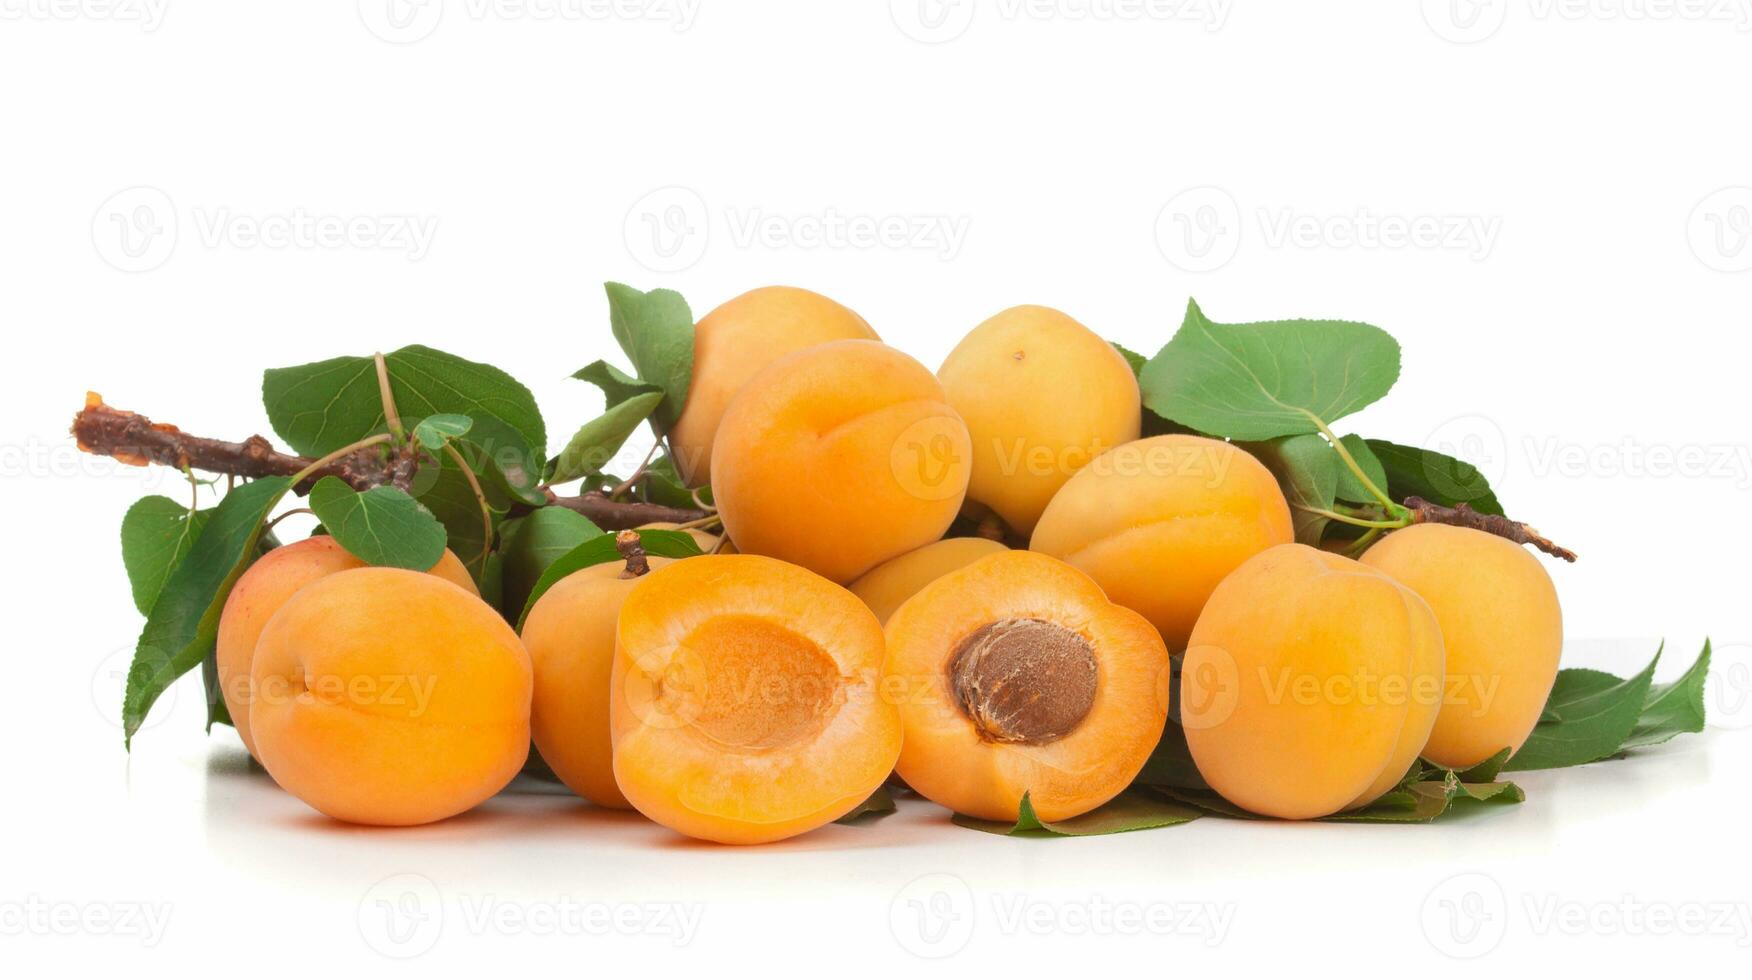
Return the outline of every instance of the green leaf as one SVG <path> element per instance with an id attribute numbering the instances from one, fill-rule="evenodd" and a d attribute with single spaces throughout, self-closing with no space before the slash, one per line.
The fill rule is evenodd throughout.
<path id="1" fill-rule="evenodd" d="M 1594 762 L 1617 754 L 1635 730 L 1650 696 L 1653 675 L 1661 655 L 1659 651 L 1643 672 L 1626 679 L 1592 669 L 1570 669 L 1559 671 L 1542 718 L 1521 748 L 1509 759 L 1504 771 L 1522 771 L 1557 768 Z"/>
<path id="2" fill-rule="evenodd" d="M 1293 528 L 1298 542 L 1318 547 L 1331 519 L 1308 511 L 1308 507 L 1331 511 L 1335 503 L 1342 465 L 1336 453 L 1322 435 L 1312 433 L 1284 437 L 1260 443 L 1250 443 L 1244 447 L 1269 468 L 1278 481 L 1291 508 Z"/>
<path id="3" fill-rule="evenodd" d="M 421 420 L 414 426 L 413 433 L 414 439 L 427 451 L 435 453 L 441 451 L 447 443 L 466 434 L 472 428 L 473 420 L 466 415 L 447 413 L 427 417 Z"/>
<path id="4" fill-rule="evenodd" d="M 496 554 L 503 556 L 501 608 L 515 614 L 523 609 L 529 596 L 545 572 L 554 562 L 586 541 L 604 534 L 602 530 L 586 517 L 563 507 L 549 506 L 537 510 L 504 526 L 502 534 L 504 545 Z"/>
<path id="5" fill-rule="evenodd" d="M 432 514 L 407 493 L 392 486 L 378 486 L 359 493 L 338 478 L 331 476 L 320 479 L 309 493 L 308 504 L 331 537 L 346 550 L 369 565 L 425 571 L 434 567 L 443 556 L 447 539 L 446 530 Z"/>
<path id="6" fill-rule="evenodd" d="M 637 396 L 650 393 L 662 394 L 664 389 L 657 385 L 629 376 L 614 365 L 599 359 L 576 372 L 571 377 L 596 385 L 603 391 L 606 408 L 611 408 Z"/>
<path id="7" fill-rule="evenodd" d="M 871 823 L 895 812 L 897 808 L 888 787 L 884 784 L 876 789 L 867 799 L 845 815 L 837 819 L 836 823 L 850 825 Z"/>
<path id="8" fill-rule="evenodd" d="M 1199 810 L 1148 792 L 1129 790 L 1095 810 L 1069 819 L 1048 822 L 1040 820 L 1034 810 L 1028 793 L 1024 792 L 1019 809 L 1019 818 L 1014 824 L 979 819 L 957 814 L 952 818 L 957 825 L 998 835 L 1033 837 L 1069 837 L 1094 836 L 1180 825 L 1198 818 L 1201 814 Z"/>
<path id="9" fill-rule="evenodd" d="M 667 430 L 678 418 L 686 399 L 691 379 L 694 337 L 694 320 L 688 305 L 679 293 L 664 288 L 645 292 L 623 284 L 611 282 L 604 284 L 610 307 L 611 327 L 614 336 L 631 361 L 639 378 L 662 389 L 665 396 L 656 413 L 660 427 Z"/>
<path id="10" fill-rule="evenodd" d="M 1679 734 L 1702 732 L 1705 726 L 1705 698 L 1707 678 L 1712 656 L 1711 644 L 1707 639 L 1700 655 L 1689 669 L 1676 681 L 1666 684 L 1653 685 L 1634 729 L 1623 745 L 1623 749 L 1642 748 L 1664 743 Z"/>
<path id="11" fill-rule="evenodd" d="M 1195 302 L 1190 302 L 1182 328 L 1144 368 L 1140 378 L 1144 404 L 1159 415 L 1210 435 L 1254 441 L 1313 432 L 1378 400 L 1389 391 L 1399 376 L 1400 347 L 1388 333 L 1368 324 L 1343 321 L 1292 320 L 1241 324 L 1219 324 L 1207 319 Z"/>
<path id="12" fill-rule="evenodd" d="M 216 647 L 201 660 L 201 672 L 203 692 L 206 701 L 207 713 L 206 731 L 210 733 L 214 724 L 222 724 L 235 727 L 219 683 L 216 652 Z"/>
<path id="13" fill-rule="evenodd" d="M 1157 746 L 1134 781 L 1136 785 L 1160 788 L 1179 788 L 1205 790 L 1211 788 L 1199 772 L 1191 755 L 1182 726 L 1170 718 L 1165 724 Z"/>
<path id="14" fill-rule="evenodd" d="M 1135 377 L 1140 375 L 1148 359 L 1116 342 L 1110 342 L 1111 346 L 1120 354 L 1131 368 Z"/>
<path id="15" fill-rule="evenodd" d="M 1464 503 L 1483 513 L 1503 515 L 1503 509 L 1485 477 L 1472 465 L 1438 452 L 1397 444 L 1383 440 L 1365 440 L 1383 469 L 1387 483 L 1385 488 L 1393 499 L 1401 502 L 1409 496 L 1418 496 L 1444 506 L 1454 506 Z"/>
<path id="16" fill-rule="evenodd" d="M 324 455 L 385 429 L 374 358 L 349 356 L 293 367 L 267 370 L 263 382 L 264 404 L 274 430 L 298 453 L 314 456 Z M 384 357 L 399 414 L 409 419 L 453 414 L 470 416 L 477 426 L 483 418 L 496 419 L 518 433 L 538 457 L 545 454 L 545 427 L 530 390 L 502 370 L 416 344 L 391 353 Z"/>
<path id="17" fill-rule="evenodd" d="M 479 582 L 484 574 L 483 555 L 487 539 L 479 501 L 461 466 L 446 455 L 422 466 L 416 478 L 414 497 L 444 527 L 449 547 Z M 495 525 L 509 509 L 501 491 L 495 493 L 495 485 L 484 486 Z"/>
<path id="18" fill-rule="evenodd" d="M 155 701 L 178 677 L 197 666 L 214 648 L 219 616 L 232 585 L 255 556 L 263 521 L 292 485 L 289 477 L 264 478 L 239 486 L 222 498 L 185 558 L 169 574 L 140 635 L 127 679 L 122 713 L 125 743 L 129 744 Z"/>
<path id="19" fill-rule="evenodd" d="M 136 607 L 144 615 L 148 615 L 167 578 L 187 554 L 211 515 L 212 511 L 191 511 L 186 505 L 163 496 L 143 497 L 131 506 L 124 517 L 121 529 L 122 556 Z"/>
<path id="20" fill-rule="evenodd" d="M 1512 782 L 1465 782 L 1458 773 L 1443 771 L 1438 778 L 1413 782 L 1386 794 L 1367 806 L 1322 818 L 1325 822 L 1398 823 L 1427 823 L 1447 814 L 1479 804 L 1517 804 L 1525 801 L 1525 793 Z"/>
<path id="21" fill-rule="evenodd" d="M 648 392 L 634 396 L 611 407 L 601 416 L 585 424 L 576 432 L 567 446 L 550 465 L 549 483 L 557 485 L 571 482 L 601 471 L 602 467 L 618 452 L 627 439 L 656 409 L 665 396 L 660 392 Z"/>
<path id="22" fill-rule="evenodd" d="M 1374 486 L 1383 492 L 1387 492 L 1389 483 L 1382 464 L 1363 438 L 1353 434 L 1342 437 L 1340 441 Z M 1348 466 L 1333 453 L 1338 476 L 1338 482 L 1336 495 L 1338 499 L 1355 503 L 1378 503 L 1377 499 Z"/>
<path id="23" fill-rule="evenodd" d="M 531 591 L 517 620 L 519 629 L 531 608 L 549 588 L 568 575 L 591 566 L 622 559 L 615 545 L 615 533 L 609 532 L 585 541 L 550 564 Z M 647 555 L 672 558 L 683 558 L 701 555 L 702 551 L 691 535 L 684 531 L 658 530 L 640 530 L 640 542 Z"/>

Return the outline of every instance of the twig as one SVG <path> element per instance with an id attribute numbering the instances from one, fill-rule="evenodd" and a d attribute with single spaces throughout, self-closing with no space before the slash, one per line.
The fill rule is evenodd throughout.
<path id="1" fill-rule="evenodd" d="M 650 569 L 646 553 L 643 549 L 639 532 L 631 529 L 623 529 L 616 534 L 615 541 L 617 550 L 626 563 L 621 577 L 628 579 L 640 577 L 648 573 Z"/>
<path id="2" fill-rule="evenodd" d="M 1578 556 L 1573 552 L 1557 545 L 1530 526 L 1503 516 L 1482 513 L 1463 502 L 1451 507 L 1436 504 L 1414 495 L 1405 499 L 1404 506 L 1412 513 L 1412 523 L 1444 524 L 1484 531 L 1523 545 L 1530 545 L 1548 554 L 1568 562 L 1575 562 Z"/>

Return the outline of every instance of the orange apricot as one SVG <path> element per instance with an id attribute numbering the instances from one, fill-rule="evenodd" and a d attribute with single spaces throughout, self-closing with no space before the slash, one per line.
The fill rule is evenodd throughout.
<path id="1" fill-rule="evenodd" d="M 917 792 L 958 812 L 983 819 L 1015 821 L 1024 792 L 1041 820 L 1063 819 L 1095 809 L 1122 791 L 1138 774 L 1154 748 L 1168 713 L 1168 652 L 1158 632 L 1141 615 L 1110 602 L 1091 577 L 1056 559 L 1023 550 L 990 555 L 936 579 L 904 603 L 888 621 L 889 671 L 897 687 L 905 731 L 897 772 Z"/>
<path id="2" fill-rule="evenodd" d="M 1026 305 L 1004 310 L 979 325 L 954 348 L 937 373 L 952 406 L 961 414 L 971 434 L 972 464 L 968 498 L 990 508 L 1021 536 L 1029 535 L 1057 490 L 1100 452 L 1139 438 L 1141 410 L 1138 386 L 1131 368 L 1113 346 L 1067 314 L 1046 307 Z"/>
<path id="3" fill-rule="evenodd" d="M 340 571 L 366 567 L 366 563 L 350 553 L 331 537 L 318 535 L 273 550 L 252 564 L 234 585 L 224 605 L 217 632 L 216 657 L 218 685 L 234 727 L 251 755 L 256 755 L 249 721 L 251 665 L 256 643 L 269 618 L 297 591 L 317 580 Z M 478 589 L 461 560 L 447 548 L 430 573 L 478 595 Z"/>
<path id="4" fill-rule="evenodd" d="M 616 624 L 624 601 L 644 573 L 619 562 L 590 566 L 561 579 L 539 598 L 525 619 L 521 635 L 532 661 L 535 680 L 530 722 L 534 744 L 555 775 L 572 791 L 597 805 L 623 809 L 631 807 L 614 780 L 609 708 Z M 664 567 L 671 559 L 652 557 L 644 559 L 649 570 Z"/>
<path id="5" fill-rule="evenodd" d="M 1454 769 L 1470 768 L 1505 748 L 1518 751 L 1537 723 L 1556 679 L 1563 640 L 1562 616 L 1554 583 L 1538 559 L 1523 547 L 1484 531 L 1436 524 L 1420 524 L 1392 532 L 1365 552 L 1360 561 L 1404 583 L 1428 602 L 1440 625 L 1447 647 L 1446 696 L 1424 754 L 1429 760 Z"/>
<path id="6" fill-rule="evenodd" d="M 900 605 L 926 585 L 945 574 L 986 556 L 1008 550 L 1002 543 L 984 538 L 970 537 L 944 539 L 886 561 L 867 572 L 849 585 L 848 589 L 865 602 L 884 624 Z"/>
<path id="7" fill-rule="evenodd" d="M 1218 586 L 1200 616 L 1185 655 L 1181 678 L 1181 721 L 1199 774 L 1223 797 L 1255 813 L 1288 819 L 1309 819 L 1364 805 L 1396 786 L 1424 746 L 1442 700 L 1443 638 L 1427 602 L 1393 579 L 1355 561 L 1300 544 L 1276 546 L 1246 561 Z"/>
<path id="8" fill-rule="evenodd" d="M 887 779 L 900 750 L 901 728 L 897 707 L 882 697 L 883 634 L 874 616 L 852 593 L 802 568 L 757 555 L 717 555 L 679 560 L 640 579 L 623 603 L 618 623 L 610 712 L 615 780 L 627 799 L 644 815 L 685 835 L 726 843 L 745 844 L 780 840 L 824 825 L 851 811 Z"/>
<path id="9" fill-rule="evenodd" d="M 764 555 L 795 563 L 837 582 L 850 582 L 877 564 L 941 538 L 961 507 L 970 470 L 967 428 L 946 401 L 938 380 L 913 358 L 872 340 L 844 340 L 813 346 L 775 362 L 746 384 L 724 413 L 713 449 L 713 493 L 726 531 L 743 553 Z"/>
<path id="10" fill-rule="evenodd" d="M 865 320 L 851 310 L 822 295 L 796 287 L 773 286 L 754 289 L 721 304 L 696 323 L 691 380 L 685 404 L 669 435 L 678 471 L 689 485 L 700 486 L 711 482 L 713 445 L 720 421 L 733 396 L 762 368 L 784 355 L 824 342 L 847 339 L 879 339 Z"/>
<path id="11" fill-rule="evenodd" d="M 1294 540 L 1289 507 L 1271 472 L 1253 456 L 1229 443 L 1196 436 L 1173 434 L 1137 440 L 1108 450 L 1071 478 L 1052 499 L 1035 528 L 1029 548 L 1063 559 L 1091 575 L 1114 601 L 1144 614 L 1161 632 L 1171 649 L 1182 650 L 1202 607 L 1220 581 L 1244 561 L 1267 548 Z"/>
<path id="12" fill-rule="evenodd" d="M 532 676 L 529 657 L 514 631 L 495 610 L 473 594 L 436 576 L 392 568 L 370 567 L 332 573 L 300 590 L 268 621 L 258 641 L 252 671 L 255 694 L 249 716 L 260 761 L 277 783 L 317 810 L 348 822 L 400 826 L 432 822 L 466 811 L 499 791 L 519 772 L 529 753 Z"/>

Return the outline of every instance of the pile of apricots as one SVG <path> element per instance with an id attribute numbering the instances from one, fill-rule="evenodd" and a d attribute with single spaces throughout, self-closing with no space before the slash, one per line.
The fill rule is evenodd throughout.
<path id="1" fill-rule="evenodd" d="M 1007 309 L 971 330 L 936 373 L 886 344 L 857 313 L 808 290 L 770 286 L 734 298 L 698 321 L 690 392 L 668 447 L 689 484 L 710 485 L 723 536 L 690 527 L 706 555 L 674 560 L 639 554 L 571 574 L 540 596 L 517 631 L 480 597 L 465 567 L 449 552 L 427 573 L 369 566 L 321 535 L 270 551 L 235 583 L 218 626 L 218 683 L 245 746 L 280 785 L 326 815 L 363 824 L 415 825 L 463 813 L 506 787 L 535 748 L 564 785 L 597 806 L 632 809 L 687 836 L 730 843 L 769 843 L 842 818 L 892 778 L 945 807 L 979 819 L 1016 820 L 1025 792 L 1040 820 L 1073 818 L 1109 802 L 1139 775 L 1174 713 L 1202 777 L 1229 801 L 1261 815 L 1304 820 L 1364 805 L 1393 788 L 1419 756 L 1461 770 L 1523 743 L 1538 719 L 1557 670 L 1562 621 L 1552 580 L 1529 551 L 1483 532 L 1430 524 L 1392 531 L 1356 560 L 1293 542 L 1291 509 L 1268 468 L 1235 444 L 1181 433 L 1143 437 L 1135 373 L 1110 344 L 1066 314 L 1034 305 Z M 1027 548 L 945 533 L 967 512 L 998 522 Z"/>

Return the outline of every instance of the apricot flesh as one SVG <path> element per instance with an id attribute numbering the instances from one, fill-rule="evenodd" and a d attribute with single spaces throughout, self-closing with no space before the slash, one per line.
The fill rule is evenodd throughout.
<path id="1" fill-rule="evenodd" d="M 278 784 L 324 814 L 349 822 L 393 826 L 423 824 L 465 812 L 503 788 L 522 768 L 530 746 L 531 663 L 522 643 L 498 613 L 475 595 L 436 576 L 390 568 L 371 567 L 333 573 L 299 590 L 267 623 L 258 642 L 252 670 L 255 697 L 249 712 L 259 760 Z"/>
<path id="2" fill-rule="evenodd" d="M 640 579 L 626 598 L 618 622 L 610 711 L 615 779 L 630 804 L 655 821 L 691 837 L 733 844 L 773 842 L 826 825 L 861 804 L 889 776 L 901 747 L 899 710 L 882 692 L 884 645 L 881 627 L 871 612 L 848 591 L 802 568 L 756 555 L 716 555 L 679 560 Z"/>
<path id="3" fill-rule="evenodd" d="M 1360 561 L 1404 583 L 1428 602 L 1440 624 L 1447 648 L 1446 695 L 1424 755 L 1431 761 L 1453 769 L 1471 768 L 1505 748 L 1517 752 L 1537 724 L 1556 678 L 1563 640 L 1562 615 L 1554 583 L 1538 559 L 1523 547 L 1483 531 L 1437 524 L 1419 524 L 1390 533 L 1364 553 Z"/>
<path id="4" fill-rule="evenodd" d="M 969 451 L 967 428 L 946 401 L 937 379 L 914 359 L 876 341 L 842 340 L 810 347 L 773 363 L 747 383 L 725 411 L 714 445 L 713 490 L 725 531 L 743 553 L 773 557 L 802 566 L 836 582 L 849 582 L 882 562 L 941 538 L 959 511 L 968 481 Z"/>
<path id="5" fill-rule="evenodd" d="M 217 633 L 216 656 L 218 686 L 236 731 L 253 757 L 256 753 L 250 724 L 251 666 L 257 641 L 268 620 L 290 597 L 309 584 L 334 573 L 368 566 L 329 536 L 317 535 L 270 551 L 250 566 L 234 585 L 224 605 Z M 461 560 L 447 548 L 430 573 L 478 595 L 478 589 Z"/>
<path id="6" fill-rule="evenodd" d="M 1154 748 L 1168 712 L 1168 652 L 1159 634 L 1141 615 L 1109 601 L 1091 578 L 1064 562 L 1028 551 L 1007 551 L 985 557 L 928 583 L 893 614 L 886 627 L 890 666 L 905 729 L 897 771 L 910 787 L 936 802 L 973 818 L 1017 820 L 1024 792 L 1041 820 L 1063 819 L 1093 810 L 1117 795 L 1136 777 Z"/>
<path id="7" fill-rule="evenodd" d="M 1112 345 L 1066 314 L 1043 306 L 1017 306 L 999 313 L 980 324 L 955 347 L 937 373 L 950 402 L 968 424 L 973 452 L 968 498 L 990 508 L 1021 536 L 1030 534 L 1052 497 L 1078 470 L 1103 451 L 1139 438 L 1141 410 L 1138 386 L 1130 366 Z"/>
<path id="8" fill-rule="evenodd" d="M 1286 819 L 1312 819 L 1368 803 L 1394 787 L 1408 771 L 1428 737 L 1441 701 L 1442 636 L 1427 602 L 1392 578 L 1352 560 L 1298 544 L 1276 546 L 1246 561 L 1216 588 L 1194 628 L 1181 671 L 1181 719 L 1191 753 L 1203 778 L 1225 798 L 1253 812 Z"/>
<path id="9" fill-rule="evenodd" d="M 718 306 L 695 325 L 693 364 L 689 390 L 682 412 L 669 434 L 678 471 L 688 485 L 701 486 L 711 482 L 713 445 L 720 421 L 733 396 L 762 368 L 784 355 L 824 342 L 848 339 L 879 339 L 866 321 L 856 313 L 825 296 L 797 287 L 772 286 L 753 289 Z"/>
<path id="10" fill-rule="evenodd" d="M 926 585 L 945 574 L 986 556 L 1008 550 L 1002 543 L 984 538 L 973 537 L 944 539 L 891 559 L 871 569 L 847 587 L 868 605 L 880 621 L 885 624 L 899 606 Z"/>
<path id="11" fill-rule="evenodd" d="M 1171 649 L 1183 649 L 1207 598 L 1224 578 L 1254 554 L 1294 540 L 1289 507 L 1275 478 L 1257 459 L 1232 444 L 1196 436 L 1173 434 L 1140 439 L 1106 451 L 1065 483 L 1046 508 L 1031 537 L 1030 549 L 1063 559 L 1091 575 L 1115 602 L 1140 612 L 1158 628 Z"/>

